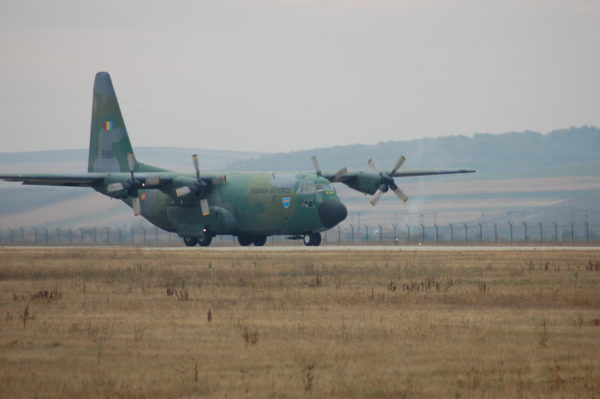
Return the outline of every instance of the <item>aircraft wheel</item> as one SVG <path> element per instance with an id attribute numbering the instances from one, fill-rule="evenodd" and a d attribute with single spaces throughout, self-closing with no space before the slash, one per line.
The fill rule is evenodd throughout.
<path id="1" fill-rule="evenodd" d="M 202 246 L 206 247 L 210 245 L 212 241 L 213 236 L 209 234 L 205 234 L 203 239 L 198 242 L 199 245 Z"/>
<path id="2" fill-rule="evenodd" d="M 252 242 L 252 237 L 245 235 L 238 235 L 238 243 L 242 246 L 249 246 Z"/>
<path id="3" fill-rule="evenodd" d="M 305 245 L 308 246 L 319 246 L 321 242 L 321 237 L 320 233 L 310 233 L 305 235 L 303 240 Z"/>
<path id="4" fill-rule="evenodd" d="M 263 235 L 259 235 L 254 237 L 253 238 L 253 244 L 256 246 L 264 246 L 266 242 L 267 238 L 268 237 Z"/>
<path id="5" fill-rule="evenodd" d="M 198 239 L 195 237 L 184 237 L 183 240 L 185 245 L 191 247 L 195 246 L 198 242 Z"/>

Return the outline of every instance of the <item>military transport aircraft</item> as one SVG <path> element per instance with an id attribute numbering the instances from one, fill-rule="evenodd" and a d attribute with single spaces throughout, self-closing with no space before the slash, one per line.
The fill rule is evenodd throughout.
<path id="1" fill-rule="evenodd" d="M 105 72 L 98 72 L 94 84 L 88 167 L 88 173 L 72 174 L 20 174 L 0 175 L 0 179 L 31 185 L 73 186 L 90 187 L 100 193 L 123 201 L 133 209 L 134 215 L 140 215 L 161 229 L 179 234 L 187 246 L 209 246 L 214 235 L 235 235 L 241 246 L 263 246 L 270 235 L 285 235 L 291 239 L 303 239 L 306 246 L 318 246 L 321 242 L 321 232 L 334 227 L 346 218 L 347 210 L 338 197 L 332 183 L 342 183 L 362 193 L 374 195 L 370 202 L 374 207 L 385 192 L 390 190 L 403 201 L 407 201 L 407 197 L 394 182 L 394 177 L 433 175 L 476 172 L 468 169 L 448 170 L 399 170 L 405 159 L 401 157 L 390 171 L 381 171 L 371 159 L 368 163 L 375 173 L 348 171 L 345 167 L 334 173 L 323 173 L 315 156 L 311 159 L 316 173 L 243 172 L 201 173 L 197 155 L 192 156 L 195 173 L 177 173 L 145 164 L 136 160 L 134 155 L 110 76 Z"/>

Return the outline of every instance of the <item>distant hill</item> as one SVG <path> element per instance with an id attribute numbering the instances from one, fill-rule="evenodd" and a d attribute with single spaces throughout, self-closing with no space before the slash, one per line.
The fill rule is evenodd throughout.
<path id="1" fill-rule="evenodd" d="M 541 171 L 548 175 L 563 175 L 567 169 L 571 175 L 600 174 L 600 129 L 592 126 L 584 126 L 558 130 L 545 134 L 529 131 L 519 133 L 491 134 L 476 134 L 472 137 L 462 136 L 452 136 L 404 141 L 393 141 L 383 142 L 373 145 L 346 145 L 287 153 L 265 154 L 255 158 L 237 160 L 229 163 L 226 169 L 237 170 L 307 170 L 311 168 L 310 158 L 313 154 L 318 156 L 322 169 L 335 170 L 345 166 L 351 169 L 367 169 L 367 159 L 373 158 L 381 169 L 391 168 L 401 154 L 407 157 L 406 168 L 474 168 L 484 175 L 512 172 L 525 173 L 532 171 Z"/>

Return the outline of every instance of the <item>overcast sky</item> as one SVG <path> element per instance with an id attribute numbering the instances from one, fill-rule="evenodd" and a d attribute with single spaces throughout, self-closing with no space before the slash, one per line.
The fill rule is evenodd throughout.
<path id="1" fill-rule="evenodd" d="M 110 72 L 132 142 L 134 146 L 169 146 L 278 152 L 327 146 L 463 134 L 532 130 L 543 131 L 587 124 L 600 126 L 600 1 L 594 0 L 471 0 L 223 0 L 164 1 L 0 0 L 0 152 L 80 148 L 88 147 L 93 77 L 98 70 Z"/>

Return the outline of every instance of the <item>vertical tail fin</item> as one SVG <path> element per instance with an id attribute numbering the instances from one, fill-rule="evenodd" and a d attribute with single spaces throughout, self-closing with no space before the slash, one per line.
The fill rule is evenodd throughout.
<path id="1" fill-rule="evenodd" d="M 128 161 L 128 153 L 133 153 L 132 148 L 110 76 L 107 72 L 98 72 L 95 77 L 93 93 L 93 99 L 88 166 L 88 172 L 129 172 Z"/>

